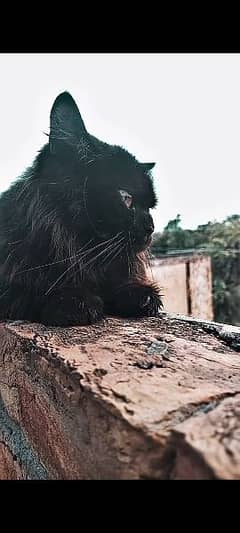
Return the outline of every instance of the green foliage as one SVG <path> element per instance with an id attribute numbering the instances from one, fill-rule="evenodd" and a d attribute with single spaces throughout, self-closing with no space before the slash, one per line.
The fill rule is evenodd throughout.
<path id="1" fill-rule="evenodd" d="M 175 219 L 169 221 L 162 233 L 156 233 L 153 240 L 152 249 L 153 255 L 160 255 L 168 253 L 182 253 L 187 250 L 191 251 L 206 250 L 212 258 L 213 280 L 213 293 L 215 316 L 216 321 L 240 325 L 240 215 L 235 214 L 228 217 L 221 223 L 214 221 L 203 225 L 199 225 L 196 230 L 185 230 L 181 228 L 181 218 L 179 214 Z"/>

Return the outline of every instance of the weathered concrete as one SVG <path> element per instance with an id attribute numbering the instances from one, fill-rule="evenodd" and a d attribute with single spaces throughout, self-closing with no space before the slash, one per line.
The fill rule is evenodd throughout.
<path id="1" fill-rule="evenodd" d="M 160 317 L 138 320 L 109 319 L 95 326 L 64 329 L 18 322 L 0 323 L 0 479 L 200 479 L 240 479 L 240 329 L 163 313 Z"/>
<path id="2" fill-rule="evenodd" d="M 151 259 L 151 270 L 150 274 L 161 288 L 163 302 L 165 311 L 188 315 L 205 320 L 213 320 L 212 278 L 211 257 L 202 253 L 197 253 L 193 254 L 179 255 L 174 257 L 168 256 Z"/>

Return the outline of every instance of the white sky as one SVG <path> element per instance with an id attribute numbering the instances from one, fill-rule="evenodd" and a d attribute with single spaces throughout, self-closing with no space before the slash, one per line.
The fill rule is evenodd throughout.
<path id="1" fill-rule="evenodd" d="M 156 161 L 154 176 L 159 205 L 153 212 L 156 231 L 160 231 L 168 221 L 180 213 L 183 227 L 193 228 L 210 220 L 223 220 L 226 216 L 240 212 L 240 54 L 97 54 L 0 54 L 0 191 L 4 190 L 31 163 L 37 152 L 46 141 L 43 131 L 49 132 L 49 113 L 55 97 L 64 90 L 68 90 L 77 102 L 88 131 L 108 143 L 122 145 L 131 152 L 141 161 Z"/>

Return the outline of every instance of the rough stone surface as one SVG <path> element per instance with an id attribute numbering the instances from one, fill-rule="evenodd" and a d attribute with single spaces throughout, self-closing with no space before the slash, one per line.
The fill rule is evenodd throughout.
<path id="1" fill-rule="evenodd" d="M 0 442 L 0 480 L 14 480 L 18 479 L 19 480 L 23 479 L 23 476 L 20 468 L 14 456 L 3 442 Z"/>
<path id="2" fill-rule="evenodd" d="M 240 328 L 161 313 L 160 317 L 138 320 L 108 319 L 94 326 L 67 328 L 47 328 L 41 325 L 18 322 L 0 323 L 0 479 L 233 479 L 240 479 Z"/>

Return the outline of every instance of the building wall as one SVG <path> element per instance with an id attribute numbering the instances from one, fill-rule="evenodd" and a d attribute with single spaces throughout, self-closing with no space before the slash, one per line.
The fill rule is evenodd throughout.
<path id="1" fill-rule="evenodd" d="M 208 257 L 200 257 L 194 261 L 190 261 L 189 265 L 190 273 L 189 281 L 189 285 L 191 300 L 191 315 L 195 317 L 203 318 L 213 320 L 212 284 L 211 258 L 207 256 Z"/>
<path id="2" fill-rule="evenodd" d="M 206 255 L 195 254 L 197 255 L 170 257 L 160 258 L 156 258 L 151 261 L 151 276 L 160 286 L 165 310 L 171 312 L 185 314 L 198 318 L 213 320 L 212 285 L 212 281 L 211 258 Z"/>
<path id="3" fill-rule="evenodd" d="M 188 314 L 188 307 L 186 285 L 186 267 L 185 263 L 166 264 L 162 263 L 159 265 L 152 265 L 152 271 L 154 280 L 158 283 L 161 288 L 161 292 L 165 310 L 170 312 L 174 312 L 184 314 Z"/>

